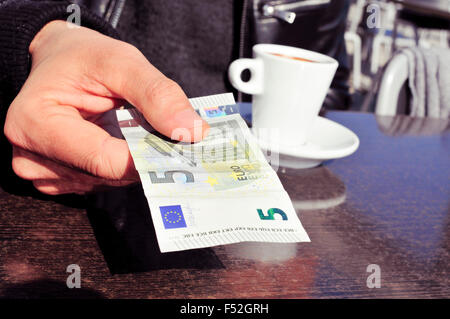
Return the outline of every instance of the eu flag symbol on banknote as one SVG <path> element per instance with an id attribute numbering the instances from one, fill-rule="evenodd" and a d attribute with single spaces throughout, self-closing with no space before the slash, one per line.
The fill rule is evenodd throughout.
<path id="1" fill-rule="evenodd" d="M 182 210 L 180 205 L 174 205 L 170 206 L 159 206 L 163 222 L 165 229 L 182 228 L 187 227 Z"/>

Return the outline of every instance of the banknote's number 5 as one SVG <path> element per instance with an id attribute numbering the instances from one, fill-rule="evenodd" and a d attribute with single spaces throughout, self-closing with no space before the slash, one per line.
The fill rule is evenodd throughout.
<path id="1" fill-rule="evenodd" d="M 268 208 L 267 214 L 264 214 L 264 213 L 261 209 L 257 209 L 257 211 L 261 220 L 275 220 L 275 214 L 279 214 L 282 218 L 282 220 L 286 220 L 288 219 L 286 213 L 280 209 L 278 208 L 270 208 L 269 210 Z"/>
<path id="2" fill-rule="evenodd" d="M 193 183 L 194 181 L 194 176 L 191 172 L 184 170 L 171 170 L 173 171 L 168 171 L 164 172 L 164 177 L 158 177 L 155 171 L 150 171 L 149 174 L 152 184 L 165 183 L 175 183 L 174 174 L 177 173 L 184 174 L 186 178 L 185 184 L 186 183 Z"/>

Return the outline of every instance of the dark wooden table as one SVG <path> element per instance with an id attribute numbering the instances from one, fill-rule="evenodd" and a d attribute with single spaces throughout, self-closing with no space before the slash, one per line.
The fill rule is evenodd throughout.
<path id="1" fill-rule="evenodd" d="M 375 117 L 371 114 L 331 112 L 325 116 L 350 128 L 360 137 L 361 145 L 356 153 L 346 158 L 328 162 L 317 168 L 303 170 L 281 169 L 278 174 L 313 242 L 296 244 L 272 244 L 244 243 L 166 254 L 159 253 L 149 214 L 139 185 L 110 191 L 90 197 L 88 210 L 78 209 L 48 201 L 12 195 L 0 190 L 0 297 L 184 298 L 266 298 L 420 297 L 433 298 L 450 298 L 449 264 L 450 260 L 450 138 L 448 121 L 411 119 L 407 117 Z M 81 267 L 81 289 L 68 289 L 66 267 L 75 263 Z M 377 264 L 381 271 L 381 288 L 367 288 L 367 266 Z"/>

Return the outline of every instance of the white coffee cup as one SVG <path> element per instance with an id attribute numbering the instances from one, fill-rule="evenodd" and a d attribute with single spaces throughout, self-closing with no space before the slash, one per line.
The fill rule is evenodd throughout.
<path id="1" fill-rule="evenodd" d="M 268 44 L 258 44 L 253 47 L 253 59 L 239 59 L 232 62 L 229 68 L 229 79 L 233 86 L 240 91 L 252 95 L 252 124 L 254 132 L 260 129 L 279 130 L 279 143 L 284 147 L 297 147 L 303 145 L 307 140 L 307 134 L 319 112 L 338 66 L 338 62 L 334 59 L 325 55 L 311 51 L 287 46 Z M 245 83 L 241 78 L 241 74 L 246 69 L 250 69 L 251 79 Z M 306 59 L 311 61 L 299 60 L 294 58 Z"/>

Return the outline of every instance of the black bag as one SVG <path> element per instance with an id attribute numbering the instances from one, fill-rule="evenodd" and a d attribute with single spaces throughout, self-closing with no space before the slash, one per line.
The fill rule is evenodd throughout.
<path id="1" fill-rule="evenodd" d="M 348 82 L 350 72 L 344 38 L 348 9 L 351 1 L 347 0 L 245 0 L 244 5 L 246 18 L 242 20 L 241 32 L 245 33 L 241 36 L 240 55 L 246 57 L 252 57 L 252 45 L 260 43 L 271 43 L 292 46 L 314 51 L 333 57 L 340 63 L 329 92 L 324 103 L 325 109 L 348 109 L 350 105 L 350 98 Z M 291 23 L 293 15 L 295 13 L 295 20 Z"/>

